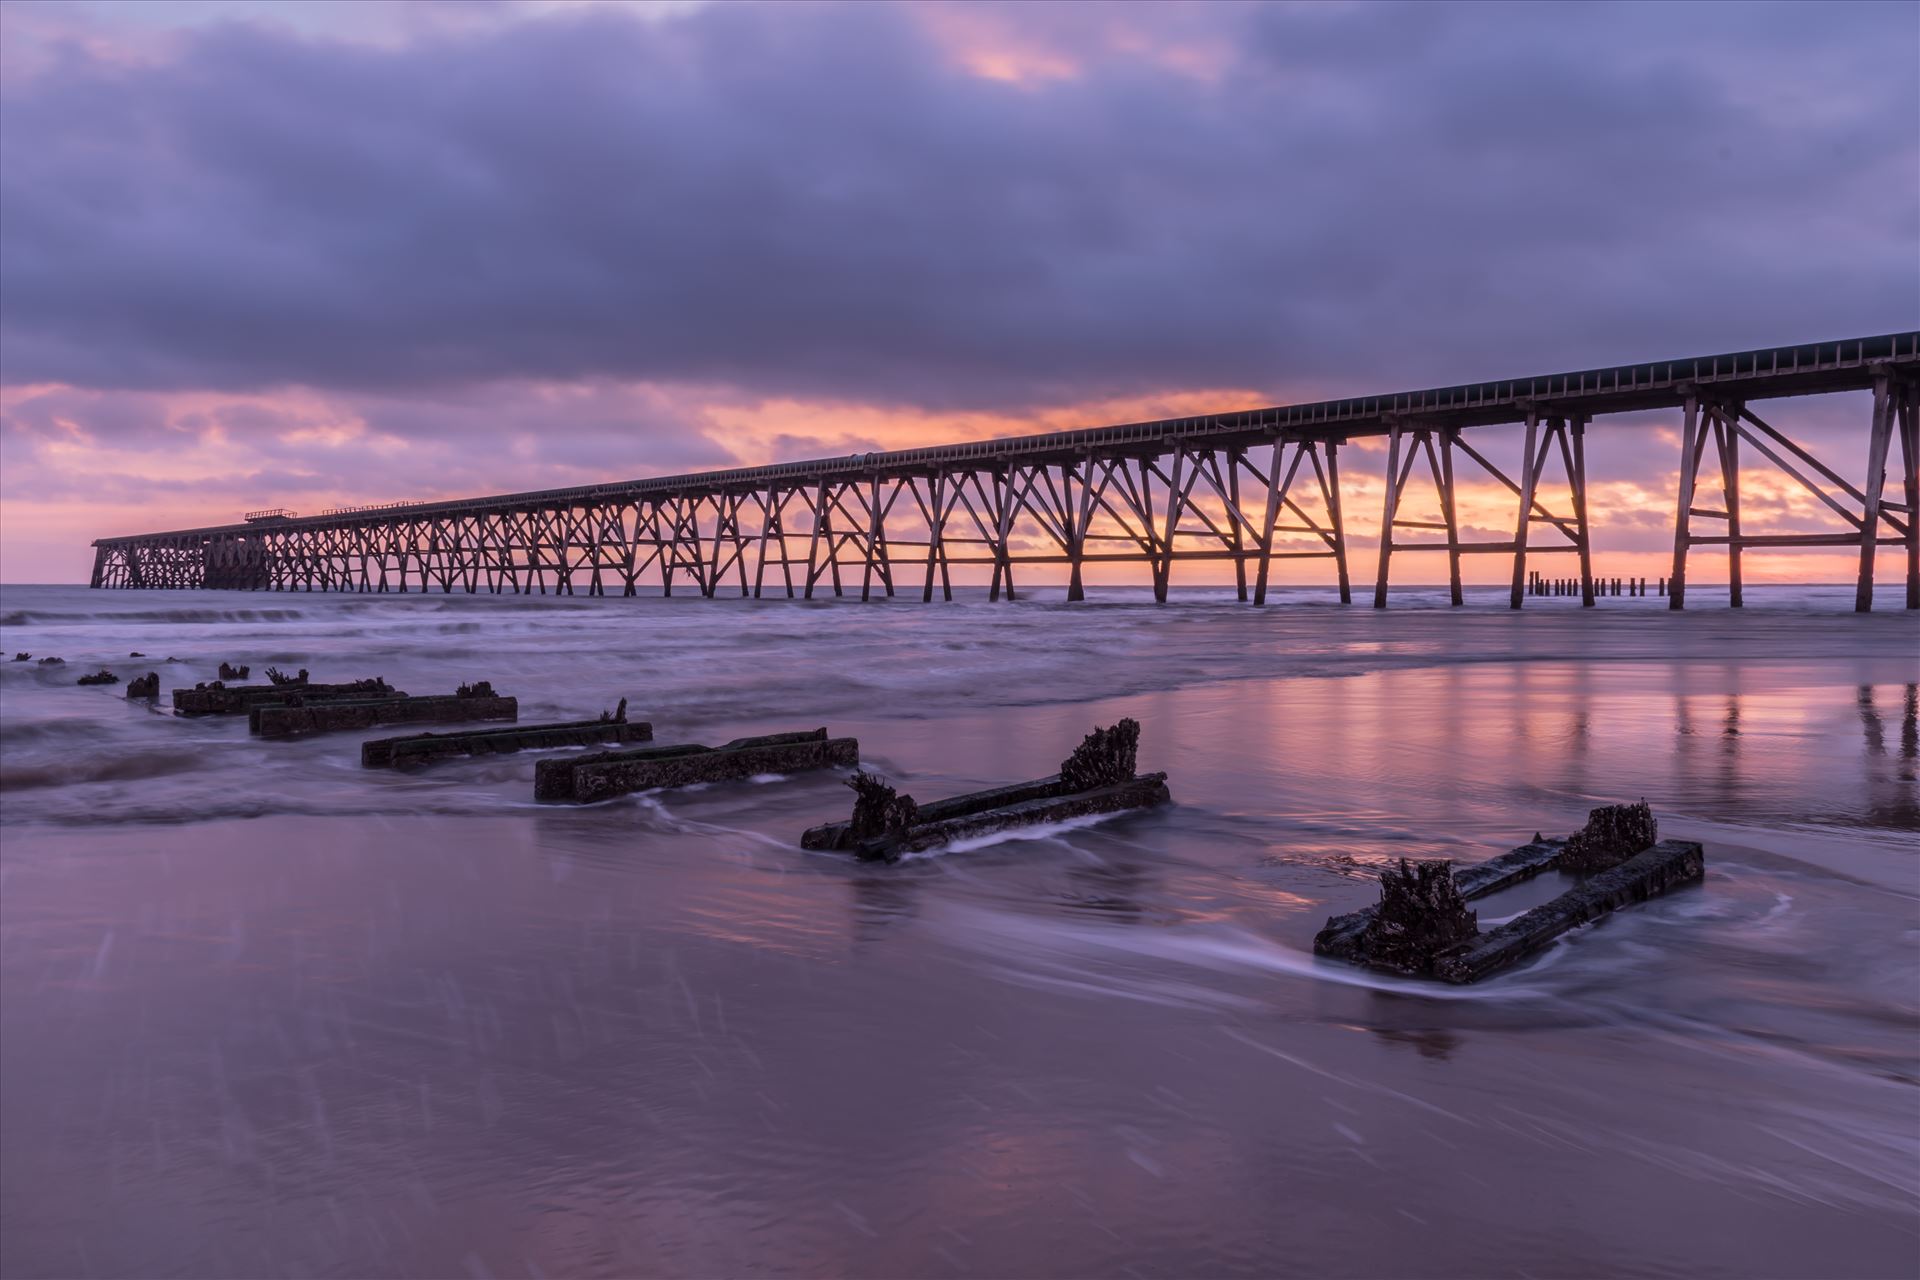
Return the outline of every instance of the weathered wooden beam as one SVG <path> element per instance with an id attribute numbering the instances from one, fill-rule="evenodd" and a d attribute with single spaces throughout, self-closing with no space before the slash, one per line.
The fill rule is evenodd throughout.
<path id="1" fill-rule="evenodd" d="M 269 703 L 255 706 L 249 710 L 249 731 L 263 738 L 278 739 L 319 733 L 372 728 L 383 724 L 517 720 L 517 698 L 492 695 L 452 696 L 393 697 L 352 701 L 325 701 L 300 705 Z"/>
<path id="2" fill-rule="evenodd" d="M 1699 882 L 1704 878 L 1704 850 L 1698 842 L 1668 840 L 1659 843 L 1611 869 L 1593 876 L 1574 888 L 1482 936 L 1463 949 L 1440 956 L 1435 965 L 1435 976 L 1454 984 L 1470 983 L 1507 967 L 1548 945 L 1561 935 L 1617 909 L 1664 894 L 1671 889 Z"/>
<path id="3" fill-rule="evenodd" d="M 1584 826 L 1564 841 L 1536 839 L 1492 861 L 1454 873 L 1449 861 L 1400 862 L 1382 874 L 1380 902 L 1359 911 L 1330 918 L 1314 940 L 1314 953 L 1392 972 L 1459 983 L 1475 981 L 1528 955 L 1568 930 L 1620 907 L 1703 877 L 1704 855 L 1697 842 L 1657 842 L 1657 821 L 1645 802 L 1595 808 Z M 1550 870 L 1586 878 L 1557 898 L 1483 935 L 1466 903 Z"/>
<path id="4" fill-rule="evenodd" d="M 378 676 L 354 682 L 329 684 L 292 683 L 257 685 L 224 685 L 219 682 L 197 685 L 193 689 L 176 688 L 171 692 L 175 713 L 186 716 L 244 714 L 257 705 L 284 702 L 295 696 L 311 701 L 348 700 L 368 700 L 385 697 L 405 697 L 404 692 L 394 689 Z"/>
<path id="5" fill-rule="evenodd" d="M 1688 552 L 1690 548 L 1690 516 L 1694 501 L 1698 449 L 1695 442 L 1700 430 L 1698 398 L 1689 392 L 1684 402 L 1681 448 L 1681 469 L 1679 478 L 1672 572 L 1668 594 L 1670 610 L 1683 610 Z"/>
<path id="6" fill-rule="evenodd" d="M 1463 898 L 1470 901 L 1519 884 L 1555 867 L 1565 841 L 1545 838 L 1537 835 L 1533 841 L 1484 862 L 1453 871 L 1454 882 Z M 1314 940 L 1314 952 L 1331 958 L 1361 962 L 1359 951 L 1362 936 L 1378 911 L 1378 904 L 1370 904 L 1360 910 L 1331 918 Z"/>
<path id="7" fill-rule="evenodd" d="M 361 747 L 362 767 L 396 767 L 456 755 L 489 755 L 560 747 L 652 741 L 651 723 L 600 718 L 572 722 L 520 725 L 510 729 L 483 729 L 440 734 L 430 733 L 364 741 Z"/>
<path id="8" fill-rule="evenodd" d="M 1388 458 L 1386 467 L 1381 532 L 1373 607 L 1384 610 L 1387 606 L 1391 558 L 1393 550 L 1393 532 L 1402 476 L 1400 459 L 1403 430 L 1397 419 L 1390 430 Z"/>
<path id="9" fill-rule="evenodd" d="M 1152 807 L 1171 801 L 1165 773 L 1151 773 L 1109 786 L 1038 797 L 932 821 L 917 822 L 902 833 L 874 838 L 852 845 L 852 852 L 863 861 L 894 861 L 905 854 L 1000 830 Z"/>
<path id="10" fill-rule="evenodd" d="M 693 743 L 597 753 L 540 761 L 536 766 L 534 797 L 537 801 L 587 803 L 630 792 L 709 782 L 741 780 L 763 774 L 776 774 L 831 767 L 850 767 L 858 764 L 858 741 L 852 738 L 829 738 L 826 728 L 810 731 L 737 739 L 714 749 Z"/>
<path id="11" fill-rule="evenodd" d="M 1871 612 L 1874 581 L 1874 563 L 1891 430 L 1892 407 L 1889 378 L 1882 374 L 1875 379 L 1872 415 L 1870 426 L 1855 610 L 1862 613 Z"/>
<path id="12" fill-rule="evenodd" d="M 919 820 L 933 822 L 963 817 L 989 809 L 1057 796 L 1065 792 L 1060 775 L 1056 774 L 1044 778 L 960 795 L 918 806 Z M 854 825 L 850 820 L 819 825 L 804 831 L 800 843 L 803 848 L 818 850 L 849 850 L 858 842 L 853 833 Z"/>
<path id="13" fill-rule="evenodd" d="M 1154 806 L 1170 800 L 1164 774 L 1137 775 L 1135 768 L 1140 725 L 1124 718 L 1109 728 L 1095 728 L 1063 763 L 1057 775 L 958 796 L 921 807 L 872 774 L 855 773 L 848 783 L 858 795 L 850 822 L 824 824 L 802 833 L 803 848 L 847 850 L 863 861 L 894 861 L 906 853 L 997 830 Z"/>

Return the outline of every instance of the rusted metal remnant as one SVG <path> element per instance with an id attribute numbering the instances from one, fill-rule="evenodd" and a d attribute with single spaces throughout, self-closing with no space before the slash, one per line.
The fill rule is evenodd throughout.
<path id="1" fill-rule="evenodd" d="M 109 670 L 103 669 L 94 674 L 80 676 L 76 683 L 83 686 L 110 685 L 119 683 L 119 677 Z"/>
<path id="2" fill-rule="evenodd" d="M 905 854 L 996 830 L 1155 806 L 1171 800 L 1164 773 L 1138 775 L 1135 771 L 1139 724 L 1127 718 L 1108 729 L 1095 729 L 1062 765 L 1059 774 L 919 805 L 870 773 L 856 773 L 849 783 L 857 795 L 852 820 L 812 827 L 800 837 L 803 848 L 848 851 L 865 861 L 894 861 Z"/>
<path id="3" fill-rule="evenodd" d="M 858 741 L 853 738 L 830 738 L 826 729 L 736 739 L 716 748 L 694 744 L 672 745 L 575 755 L 536 763 L 535 797 L 536 801 L 586 803 L 630 792 L 703 783 L 741 780 L 759 775 L 858 765 Z"/>
<path id="4" fill-rule="evenodd" d="M 148 701 L 156 701 L 159 694 L 159 681 L 157 672 L 151 672 L 146 675 L 129 680 L 126 690 L 126 697 L 130 699 L 144 699 Z"/>
<path id="5" fill-rule="evenodd" d="M 652 724 L 645 722 L 629 722 L 626 717 L 627 700 L 622 699 L 616 711 L 591 720 L 519 726 L 509 729 L 486 729 L 439 734 L 429 733 L 400 737 L 368 740 L 362 744 L 361 759 L 362 767 L 396 767 L 453 755 L 485 755 L 555 747 L 652 741 Z"/>
<path id="6" fill-rule="evenodd" d="M 1485 863 L 1454 871 L 1448 860 L 1402 861 L 1382 874 L 1381 902 L 1357 912 L 1330 918 L 1313 942 L 1316 954 L 1387 971 L 1466 984 L 1510 966 L 1574 928 L 1621 908 L 1704 878 L 1704 852 L 1699 842 L 1656 841 L 1657 827 L 1646 803 L 1595 808 L 1584 828 L 1565 841 L 1536 837 L 1533 841 Z M 1483 934 L 1465 904 L 1550 870 L 1584 877 L 1565 893 Z"/>
<path id="7" fill-rule="evenodd" d="M 250 732 L 264 738 L 286 738 L 319 733 L 370 728 L 385 724 L 517 720 L 517 698 L 476 694 L 444 696 L 397 696 L 362 699 L 311 699 L 293 692 L 282 702 L 259 703 L 248 710 Z"/>
<path id="8" fill-rule="evenodd" d="M 175 688 L 172 695 L 175 713 L 181 715 L 244 715 L 260 704 L 285 702 L 296 695 L 307 702 L 334 700 L 366 700 L 375 698 L 407 696 L 378 676 L 350 682 L 331 684 L 281 684 L 228 686 L 218 681 L 198 684 L 192 689 Z"/>

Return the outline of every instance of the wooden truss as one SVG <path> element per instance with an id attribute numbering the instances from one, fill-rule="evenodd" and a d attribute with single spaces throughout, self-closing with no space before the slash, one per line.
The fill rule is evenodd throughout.
<path id="1" fill-rule="evenodd" d="M 1451 603 L 1457 607 L 1464 602 L 1460 557 L 1469 554 L 1512 554 L 1513 562 L 1510 608 L 1523 607 L 1528 553 L 1577 552 L 1583 605 L 1595 604 L 1586 493 L 1584 442 L 1586 420 L 1578 415 L 1544 415 L 1539 409 L 1528 410 L 1519 478 L 1517 482 L 1461 436 L 1459 429 L 1398 420 L 1390 427 L 1383 518 L 1374 607 L 1386 608 L 1391 558 L 1396 551 L 1446 551 Z M 1456 450 L 1512 493 L 1517 501 L 1514 537 L 1510 540 L 1468 542 L 1462 539 L 1456 499 L 1455 456 Z M 1440 520 L 1412 519 L 1400 514 L 1409 482 L 1419 463 L 1424 461 L 1438 501 Z M 1572 497 L 1572 514 L 1556 514 L 1542 503 L 1539 491 L 1550 460 L 1559 457 Z M 1443 533 L 1444 541 L 1403 542 L 1396 536 L 1399 529 Z M 1565 539 L 1535 545 L 1531 540 L 1534 525 L 1545 525 Z"/>
<path id="2" fill-rule="evenodd" d="M 1876 548 L 1889 545 L 1906 548 L 1905 608 L 1920 609 L 1920 423 L 1920 396 L 1914 381 L 1882 374 L 1874 380 L 1864 484 L 1858 486 L 1736 400 L 1709 400 L 1689 393 L 1685 402 L 1673 566 L 1668 595 L 1670 609 L 1684 609 L 1689 551 L 1696 546 L 1726 546 L 1729 557 L 1730 605 L 1743 607 L 1742 554 L 1749 547 L 1858 547 L 1859 555 L 1855 608 L 1860 612 L 1871 611 Z M 1835 532 L 1752 534 L 1742 530 L 1740 482 L 1745 443 L 1840 518 L 1849 528 Z M 1890 502 L 1885 496 L 1889 457 L 1896 439 L 1901 467 L 1900 498 Z M 1702 506 L 1703 475 L 1718 473 L 1721 506 Z M 1717 521 L 1725 532 L 1705 535 L 1692 532 L 1695 518 Z"/>
<path id="3" fill-rule="evenodd" d="M 952 598 L 955 567 L 987 567 L 990 599 L 1015 599 L 1015 567 L 1066 566 L 1069 600 L 1084 600 L 1086 567 L 1109 563 L 1146 563 L 1158 601 L 1167 598 L 1176 563 L 1226 561 L 1233 566 L 1239 599 L 1266 602 L 1273 560 L 1330 558 L 1341 601 L 1351 598 L 1339 498 L 1338 441 L 1293 439 L 1275 431 L 1267 444 L 1082 453 L 1071 459 L 934 468 L 814 482 L 682 492 L 664 497 L 443 516 L 394 516 L 316 527 L 272 526 L 210 538 L 168 537 L 100 548 L 94 583 L 106 587 L 222 587 L 299 591 L 626 595 L 689 586 L 701 596 L 847 596 L 857 588 L 862 601 L 918 585 L 922 601 Z"/>
<path id="4" fill-rule="evenodd" d="M 1031 451 L 978 445 L 833 463 L 812 474 L 797 465 L 693 477 L 645 493 L 621 486 L 477 502 L 471 510 L 363 511 L 348 516 L 105 540 L 97 545 L 93 586 L 126 588 L 591 595 L 692 592 L 701 595 L 890 598 L 918 587 L 921 600 L 952 599 L 955 568 L 986 568 L 991 599 L 1015 599 L 1017 571 L 1064 565 L 1068 600 L 1084 599 L 1088 572 L 1108 563 L 1146 566 L 1156 600 L 1166 601 L 1178 564 L 1231 564 L 1238 599 L 1265 604 L 1276 560 L 1327 559 L 1342 603 L 1351 597 L 1338 468 L 1345 436 L 1324 427 L 1251 429 L 1229 439 L 1172 425 L 1151 435 L 1116 427 L 1096 442 Z M 1749 547 L 1844 546 L 1859 548 L 1858 609 L 1869 609 L 1877 548 L 1906 547 L 1906 607 L 1920 609 L 1920 461 L 1914 376 L 1896 367 L 1870 367 L 1873 400 L 1864 483 L 1856 485 L 1728 394 L 1677 383 L 1684 424 L 1670 607 L 1684 608 L 1689 549 L 1713 544 L 1729 548 L 1733 605 L 1743 605 L 1742 552 Z M 1511 475 L 1470 442 L 1462 425 L 1398 409 L 1386 417 L 1387 477 L 1374 605 L 1384 607 L 1395 553 L 1445 551 L 1452 604 L 1463 603 L 1461 557 L 1473 554 L 1512 554 L 1511 607 L 1523 606 L 1529 554 L 1575 553 L 1583 605 L 1595 603 L 1584 448 L 1589 416 L 1548 400 L 1524 400 L 1520 467 Z M 1751 451 L 1810 491 L 1845 523 L 1836 532 L 1751 534 L 1741 526 L 1740 476 Z M 1512 539 L 1470 540 L 1461 535 L 1455 469 L 1461 459 L 1502 485 L 1514 498 Z M 1408 498 L 1418 472 L 1431 481 L 1438 518 L 1417 517 Z M 1566 480 L 1571 510 L 1549 507 L 1541 483 L 1557 470 Z M 1901 474 L 1891 499 L 1885 487 L 1896 444 Z M 1694 520 L 1718 521 L 1725 532 L 1695 533 Z M 1700 496 L 1718 474 L 1720 506 Z"/>

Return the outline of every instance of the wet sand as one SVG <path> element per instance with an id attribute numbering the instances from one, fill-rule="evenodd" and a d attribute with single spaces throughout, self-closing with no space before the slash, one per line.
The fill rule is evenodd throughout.
<path id="1" fill-rule="evenodd" d="M 67 656 L 63 673 L 0 665 L 0 1268 L 7 1275 L 1911 1275 L 1920 1256 L 1920 728 L 1920 627 L 1908 616 L 1849 617 L 1818 593 L 1760 590 L 1748 617 L 1614 600 L 1591 616 L 1570 607 L 1370 610 L 964 604 L 951 608 L 133 594 L 0 590 L 0 644 Z M 535 720 L 594 712 L 625 695 L 665 742 L 829 724 L 921 799 L 1048 772 L 1089 726 L 1130 714 L 1145 725 L 1141 766 L 1170 772 L 1172 808 L 870 868 L 797 849 L 798 831 L 849 806 L 831 774 L 626 798 L 578 810 L 531 804 L 532 755 L 451 762 L 415 774 L 360 771 L 356 735 L 259 744 L 236 722 L 158 717 L 71 679 L 130 648 L 192 660 L 161 671 L 163 686 L 210 677 L 220 658 L 390 679 L 417 694 L 489 677 Z M 1402 854 L 1478 859 L 1577 824 L 1590 804 L 1645 795 L 1669 834 L 1707 842 L 1708 883 L 1584 929 L 1523 969 L 1471 990 L 1432 990 L 1315 961 L 1308 944 L 1325 917 L 1370 900 L 1373 869 Z M 1526 905 L 1489 899 L 1483 920 Z"/>

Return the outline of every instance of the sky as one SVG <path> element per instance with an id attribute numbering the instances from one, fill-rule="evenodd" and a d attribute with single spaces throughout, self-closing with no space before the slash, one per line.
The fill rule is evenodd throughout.
<path id="1" fill-rule="evenodd" d="M 361 3 L 6 0 L 0 7 L 0 582 L 84 581 L 92 537 L 233 521 L 244 510 L 437 498 L 734 466 L 1920 328 L 1920 4 L 1409 5 Z M 1657 574 L 1670 551 L 1678 420 L 1654 415 L 1597 429 L 1589 450 L 1601 572 Z M 1866 404 L 1846 397 L 1775 404 L 1768 415 L 1850 476 L 1863 470 Z M 1827 527 L 1812 496 L 1759 472 L 1743 477 L 1753 530 Z M 1381 453 L 1363 448 L 1347 459 L 1347 505 L 1361 577 L 1378 519 Z M 1749 557 L 1748 580 L 1844 578 L 1851 557 L 1821 552 Z M 1511 524 L 1510 502 L 1489 482 L 1465 494 L 1469 523 Z"/>

